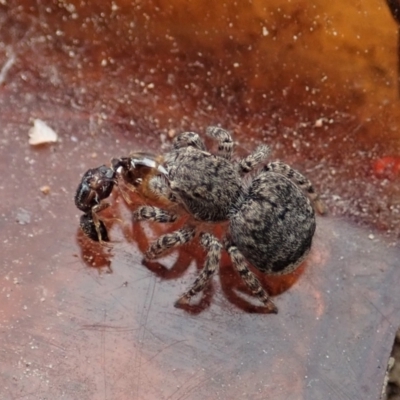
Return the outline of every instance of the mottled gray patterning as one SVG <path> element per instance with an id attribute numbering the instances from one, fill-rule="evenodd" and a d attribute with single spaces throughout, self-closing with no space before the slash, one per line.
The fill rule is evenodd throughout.
<path id="1" fill-rule="evenodd" d="M 197 133 L 189 132 L 182 133 L 174 139 L 173 149 L 164 156 L 164 166 L 168 172 L 168 176 L 154 176 L 149 183 L 150 189 L 159 196 L 168 199 L 173 204 L 183 207 L 191 217 L 186 225 L 177 231 L 163 235 L 146 251 L 146 258 L 151 259 L 158 257 L 165 251 L 188 242 L 195 236 L 197 226 L 204 222 L 215 223 L 228 220 L 228 230 L 222 243 L 209 232 L 200 232 L 201 243 L 207 252 L 205 266 L 189 290 L 180 297 L 176 305 L 187 304 L 193 296 L 202 291 L 218 268 L 223 247 L 228 252 L 235 267 L 243 280 L 254 294 L 264 303 L 267 312 L 277 313 L 277 309 L 255 275 L 248 269 L 246 260 L 263 273 L 275 275 L 290 273 L 299 266 L 309 252 L 316 225 L 312 201 L 320 213 L 324 213 L 324 207 L 309 180 L 287 165 L 280 162 L 272 162 L 264 166 L 246 186 L 241 176 L 252 171 L 265 161 L 269 153 L 269 146 L 262 145 L 244 159 L 232 161 L 233 143 L 230 133 L 218 127 L 209 127 L 206 134 L 218 141 L 218 151 L 216 155 L 207 151 L 204 143 Z M 176 216 L 171 210 L 164 210 L 148 206 L 142 206 L 134 214 L 136 219 L 146 219 L 165 223 L 174 221 Z"/>

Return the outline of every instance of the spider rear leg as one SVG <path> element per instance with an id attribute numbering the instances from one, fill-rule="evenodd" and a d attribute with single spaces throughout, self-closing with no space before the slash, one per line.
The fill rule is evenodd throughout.
<path id="1" fill-rule="evenodd" d="M 195 280 L 193 284 L 190 289 L 186 292 L 176 301 L 175 306 L 180 306 L 185 305 L 189 303 L 191 298 L 203 290 L 215 273 L 219 266 L 221 255 L 222 246 L 220 242 L 212 235 L 208 233 L 201 234 L 201 244 L 207 251 L 206 261 L 202 270 Z"/>
<path id="2" fill-rule="evenodd" d="M 174 222 L 177 218 L 176 215 L 160 208 L 152 206 L 141 206 L 131 214 L 134 220 L 146 220 L 164 223 Z"/>
<path id="3" fill-rule="evenodd" d="M 222 128 L 216 127 L 208 127 L 206 130 L 207 135 L 211 137 L 216 140 L 217 140 L 218 144 L 218 152 L 220 156 L 230 161 L 232 156 L 233 150 L 233 141 L 230 133 Z"/>
<path id="4" fill-rule="evenodd" d="M 265 171 L 272 171 L 281 174 L 289 179 L 304 191 L 307 195 L 314 205 L 318 213 L 324 215 L 327 211 L 326 206 L 320 198 L 318 193 L 316 193 L 314 188 L 311 182 L 303 175 L 299 172 L 292 168 L 288 165 L 284 163 L 280 162 L 272 162 L 267 164 L 264 168 Z"/>
<path id="5" fill-rule="evenodd" d="M 194 132 L 184 132 L 177 136 L 173 141 L 173 147 L 176 149 L 191 146 L 203 151 L 206 150 L 205 144 L 198 134 Z"/>
<path id="6" fill-rule="evenodd" d="M 270 153 L 270 149 L 269 146 L 265 145 L 259 145 L 254 152 L 245 158 L 239 161 L 237 164 L 240 173 L 244 174 L 245 173 L 251 172 L 255 168 L 261 163 L 266 160 Z"/>
<path id="7" fill-rule="evenodd" d="M 173 248 L 184 244 L 192 240 L 195 234 L 195 228 L 185 227 L 176 231 L 161 236 L 153 243 L 151 245 L 145 254 L 145 258 L 149 260 L 153 259 L 159 256 L 168 250 Z"/>
<path id="8" fill-rule="evenodd" d="M 269 313 L 273 313 L 277 314 L 278 310 L 274 303 L 270 299 L 268 294 L 263 288 L 260 282 L 257 278 L 248 268 L 245 259 L 236 246 L 230 245 L 227 249 L 234 266 L 242 279 L 254 295 L 265 305 L 266 309 Z"/>

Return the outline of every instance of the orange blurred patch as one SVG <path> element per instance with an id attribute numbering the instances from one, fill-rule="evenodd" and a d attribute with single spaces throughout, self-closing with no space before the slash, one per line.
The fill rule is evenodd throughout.
<path id="1" fill-rule="evenodd" d="M 400 173 L 400 156 L 386 156 L 379 159 L 374 162 L 373 168 L 375 175 L 379 177 L 392 178 Z"/>

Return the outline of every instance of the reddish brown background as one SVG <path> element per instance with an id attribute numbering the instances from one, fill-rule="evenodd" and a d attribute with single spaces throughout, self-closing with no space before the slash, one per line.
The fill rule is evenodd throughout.
<path id="1" fill-rule="evenodd" d="M 96 1 L 0 1 L 0 72 L 2 67 L 0 94 L 1 203 L 0 238 L 2 244 L 0 328 L 0 397 L 7 399 L 334 399 L 378 399 L 394 335 L 400 320 L 399 299 L 400 166 L 399 105 L 397 82 L 397 27 L 384 1 L 368 0 L 363 2 L 289 1 L 218 2 L 198 1 L 101 2 Z M 210 124 L 220 124 L 233 132 L 240 154 L 245 154 L 262 142 L 271 145 L 274 157 L 290 163 L 311 178 L 329 207 L 329 216 L 320 218 L 312 253 L 299 275 L 283 280 L 262 279 L 275 294 L 280 313 L 276 316 L 264 315 L 237 292 L 243 289 L 225 257 L 218 277 L 193 313 L 173 308 L 173 303 L 194 278 L 205 257 L 196 242 L 161 261 L 171 272 L 158 265 L 144 266 L 141 258 L 149 237 L 154 238 L 165 228 L 152 225 L 130 226 L 128 210 L 118 200 L 109 214 L 119 214 L 126 224 L 115 223 L 110 231 L 114 242 L 110 250 L 89 243 L 78 231 L 79 213 L 72 198 L 83 172 L 133 150 L 165 151 L 173 135 L 186 129 L 202 132 Z M 43 120 L 59 133 L 60 142 L 35 148 L 28 145 L 28 131 L 35 117 Z M 50 193 L 44 196 L 39 188 L 50 185 Z"/>

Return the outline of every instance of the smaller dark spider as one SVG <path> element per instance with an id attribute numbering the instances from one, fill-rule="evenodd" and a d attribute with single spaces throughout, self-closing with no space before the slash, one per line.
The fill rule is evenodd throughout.
<path id="1" fill-rule="evenodd" d="M 104 165 L 94 169 L 90 169 L 84 174 L 75 194 L 75 204 L 77 208 L 84 212 L 80 219 L 80 225 L 84 233 L 92 240 L 109 241 L 106 228 L 104 224 L 99 218 L 97 214 L 101 211 L 109 206 L 109 203 L 102 201 L 111 195 L 115 182 L 115 172 Z"/>
<path id="2" fill-rule="evenodd" d="M 156 156 L 145 153 L 135 153 L 128 157 L 124 157 L 117 159 L 113 159 L 110 167 L 103 165 L 97 168 L 90 169 L 84 174 L 78 187 L 74 198 L 76 207 L 85 213 L 80 217 L 80 226 L 85 235 L 94 241 L 105 242 L 109 241 L 107 230 L 103 221 L 99 218 L 98 213 L 110 206 L 110 205 L 105 199 L 109 197 L 115 185 L 119 186 L 122 195 L 127 202 L 130 203 L 129 197 L 125 195 L 123 188 L 126 187 L 128 190 L 140 192 L 140 188 L 146 189 L 146 185 L 142 184 L 144 179 L 148 179 L 156 173 L 168 173 L 157 160 Z M 147 198 L 150 195 L 145 194 Z"/>

